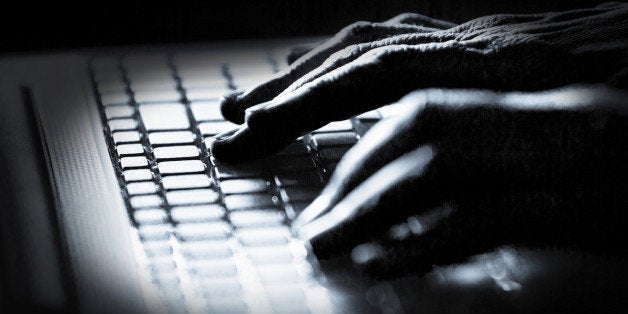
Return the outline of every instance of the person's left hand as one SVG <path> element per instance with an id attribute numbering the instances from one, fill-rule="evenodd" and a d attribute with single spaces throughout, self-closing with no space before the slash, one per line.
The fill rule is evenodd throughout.
<path id="1" fill-rule="evenodd" d="M 611 3 L 588 9 L 525 15 L 504 14 L 481 17 L 457 26 L 418 15 L 405 15 L 384 23 L 358 22 L 347 27 L 332 38 L 300 58 L 286 70 L 279 73 L 267 81 L 247 91 L 234 91 L 221 99 L 221 110 L 226 120 L 243 125 L 239 129 L 217 136 L 210 145 L 212 156 L 226 162 L 250 161 L 273 154 L 299 136 L 328 124 L 392 103 L 411 91 L 433 87 L 489 89 L 503 91 L 550 89 L 575 83 L 604 83 L 625 88 L 626 80 L 625 55 L 628 44 L 625 33 L 628 26 L 628 4 Z"/>

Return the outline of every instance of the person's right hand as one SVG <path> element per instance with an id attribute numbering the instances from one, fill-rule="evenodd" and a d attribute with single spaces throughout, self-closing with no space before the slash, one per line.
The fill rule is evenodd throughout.
<path id="1" fill-rule="evenodd" d="M 341 160 L 328 184 L 318 198 L 300 214 L 293 224 L 293 229 L 304 239 L 309 241 L 316 256 L 323 259 L 351 252 L 354 247 L 366 243 L 354 250 L 354 257 L 368 275 L 380 278 L 429 271 L 432 266 L 460 262 L 472 255 L 482 253 L 502 245 L 547 246 L 575 246 L 608 254 L 628 252 L 623 245 L 617 245 L 616 239 L 627 237 L 628 206 L 628 93 L 603 87 L 573 86 L 565 89 L 531 93 L 502 93 L 462 90 L 431 90 L 412 93 L 402 99 L 399 105 L 410 109 L 405 115 L 385 120 L 374 126 Z"/>
<path id="2" fill-rule="evenodd" d="M 415 15 L 408 15 L 391 22 L 381 23 L 356 23 L 300 58 L 287 70 L 251 90 L 234 92 L 224 98 L 221 108 L 224 116 L 231 121 L 245 124 L 237 130 L 219 136 L 211 146 L 213 156 L 224 161 L 240 161 L 256 159 L 273 153 L 300 135 L 323 126 L 332 121 L 345 119 L 357 114 L 391 103 L 413 90 L 431 87 L 478 88 L 497 90 L 539 90 L 562 86 L 576 82 L 599 82 L 626 87 L 628 74 L 625 63 L 628 46 L 628 4 L 604 4 L 595 8 L 563 12 L 525 15 L 496 15 L 479 18 L 457 26 Z"/>

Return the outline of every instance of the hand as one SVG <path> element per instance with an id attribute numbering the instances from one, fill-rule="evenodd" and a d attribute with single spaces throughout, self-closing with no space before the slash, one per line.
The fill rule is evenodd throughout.
<path id="1" fill-rule="evenodd" d="M 278 74 L 270 80 L 246 92 L 238 91 L 227 95 L 222 102 L 222 112 L 227 119 L 237 123 L 247 122 L 239 129 L 221 136 L 210 146 L 214 157 L 229 162 L 255 159 L 275 152 L 298 136 L 335 120 L 341 120 L 395 101 L 412 90 L 430 87 L 484 88 L 498 90 L 538 90 L 562 86 L 575 82 L 604 82 L 611 85 L 626 86 L 625 52 L 628 47 L 628 4 L 607 4 L 595 8 L 557 13 L 525 15 L 496 15 L 479 18 L 458 26 L 416 15 L 408 15 L 383 23 L 356 23 L 300 58 L 287 70 Z"/>
<path id="2" fill-rule="evenodd" d="M 371 277 L 387 277 L 428 271 L 433 265 L 460 262 L 470 256 L 507 244 L 531 246 L 575 246 L 603 252 L 627 252 L 624 245 L 616 246 L 616 239 L 624 238 L 626 231 L 628 196 L 625 192 L 628 187 L 628 93 L 600 87 L 578 87 L 534 93 L 497 93 L 481 91 L 432 90 L 410 94 L 400 101 L 409 109 L 408 115 L 379 122 L 341 160 L 323 193 L 293 222 L 294 231 L 311 243 L 316 256 L 323 259 L 350 252 L 356 246 L 367 242 L 353 250 L 353 257 Z"/>

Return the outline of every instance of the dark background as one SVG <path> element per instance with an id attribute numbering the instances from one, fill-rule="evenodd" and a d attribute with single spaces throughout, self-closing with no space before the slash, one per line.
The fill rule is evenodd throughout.
<path id="1" fill-rule="evenodd" d="M 593 6 L 604 1 L 578 0 L 561 1 L 541 0 L 497 1 L 493 0 L 407 0 L 401 1 L 381 0 L 348 1 L 272 0 L 245 1 L 241 0 L 209 1 L 191 1 L 178 3 L 157 1 L 111 1 L 101 0 L 75 3 L 57 1 L 40 3 L 30 1 L 15 3 L 4 1 L 0 13 L 0 52 L 42 51 L 81 47 L 95 47 L 113 45 L 150 44 L 205 41 L 242 38 L 259 38 L 333 34 L 344 26 L 358 20 L 381 21 L 403 12 L 414 12 L 455 22 L 462 22 L 478 16 L 497 13 L 520 13 L 546 11 Z"/>

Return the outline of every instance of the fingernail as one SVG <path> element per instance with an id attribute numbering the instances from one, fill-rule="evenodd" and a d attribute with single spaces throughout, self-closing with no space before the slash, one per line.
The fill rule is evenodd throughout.
<path id="1" fill-rule="evenodd" d="M 244 90 L 234 90 L 223 95 L 223 96 L 220 100 L 220 109 L 222 114 L 226 119 L 235 123 L 242 124 L 244 121 L 244 112 L 243 105 L 238 102 L 239 97 L 244 94 Z"/>
<path id="2" fill-rule="evenodd" d="M 275 123 L 273 126 L 273 117 L 276 122 L 280 122 L 276 119 L 276 115 L 272 115 L 265 109 L 273 104 L 270 102 L 265 102 L 249 108 L 245 111 L 244 116 L 244 120 L 251 130 L 259 130 L 270 131 L 270 127 L 272 124 L 272 130 L 276 130 L 281 128 L 283 126 L 279 123 Z M 284 123 L 286 121 L 280 121 Z"/>
<path id="3" fill-rule="evenodd" d="M 381 245 L 373 243 L 367 243 L 358 246 L 353 249 L 351 253 L 351 257 L 354 263 L 359 265 L 363 265 L 371 262 L 374 260 L 383 257 L 384 251 Z"/>
<path id="4" fill-rule="evenodd" d="M 240 129 L 235 129 L 217 135 L 211 138 L 208 144 L 208 147 L 212 156 L 220 160 L 228 161 L 232 159 L 237 152 L 234 152 L 234 145 L 231 140 L 232 138 Z"/>

